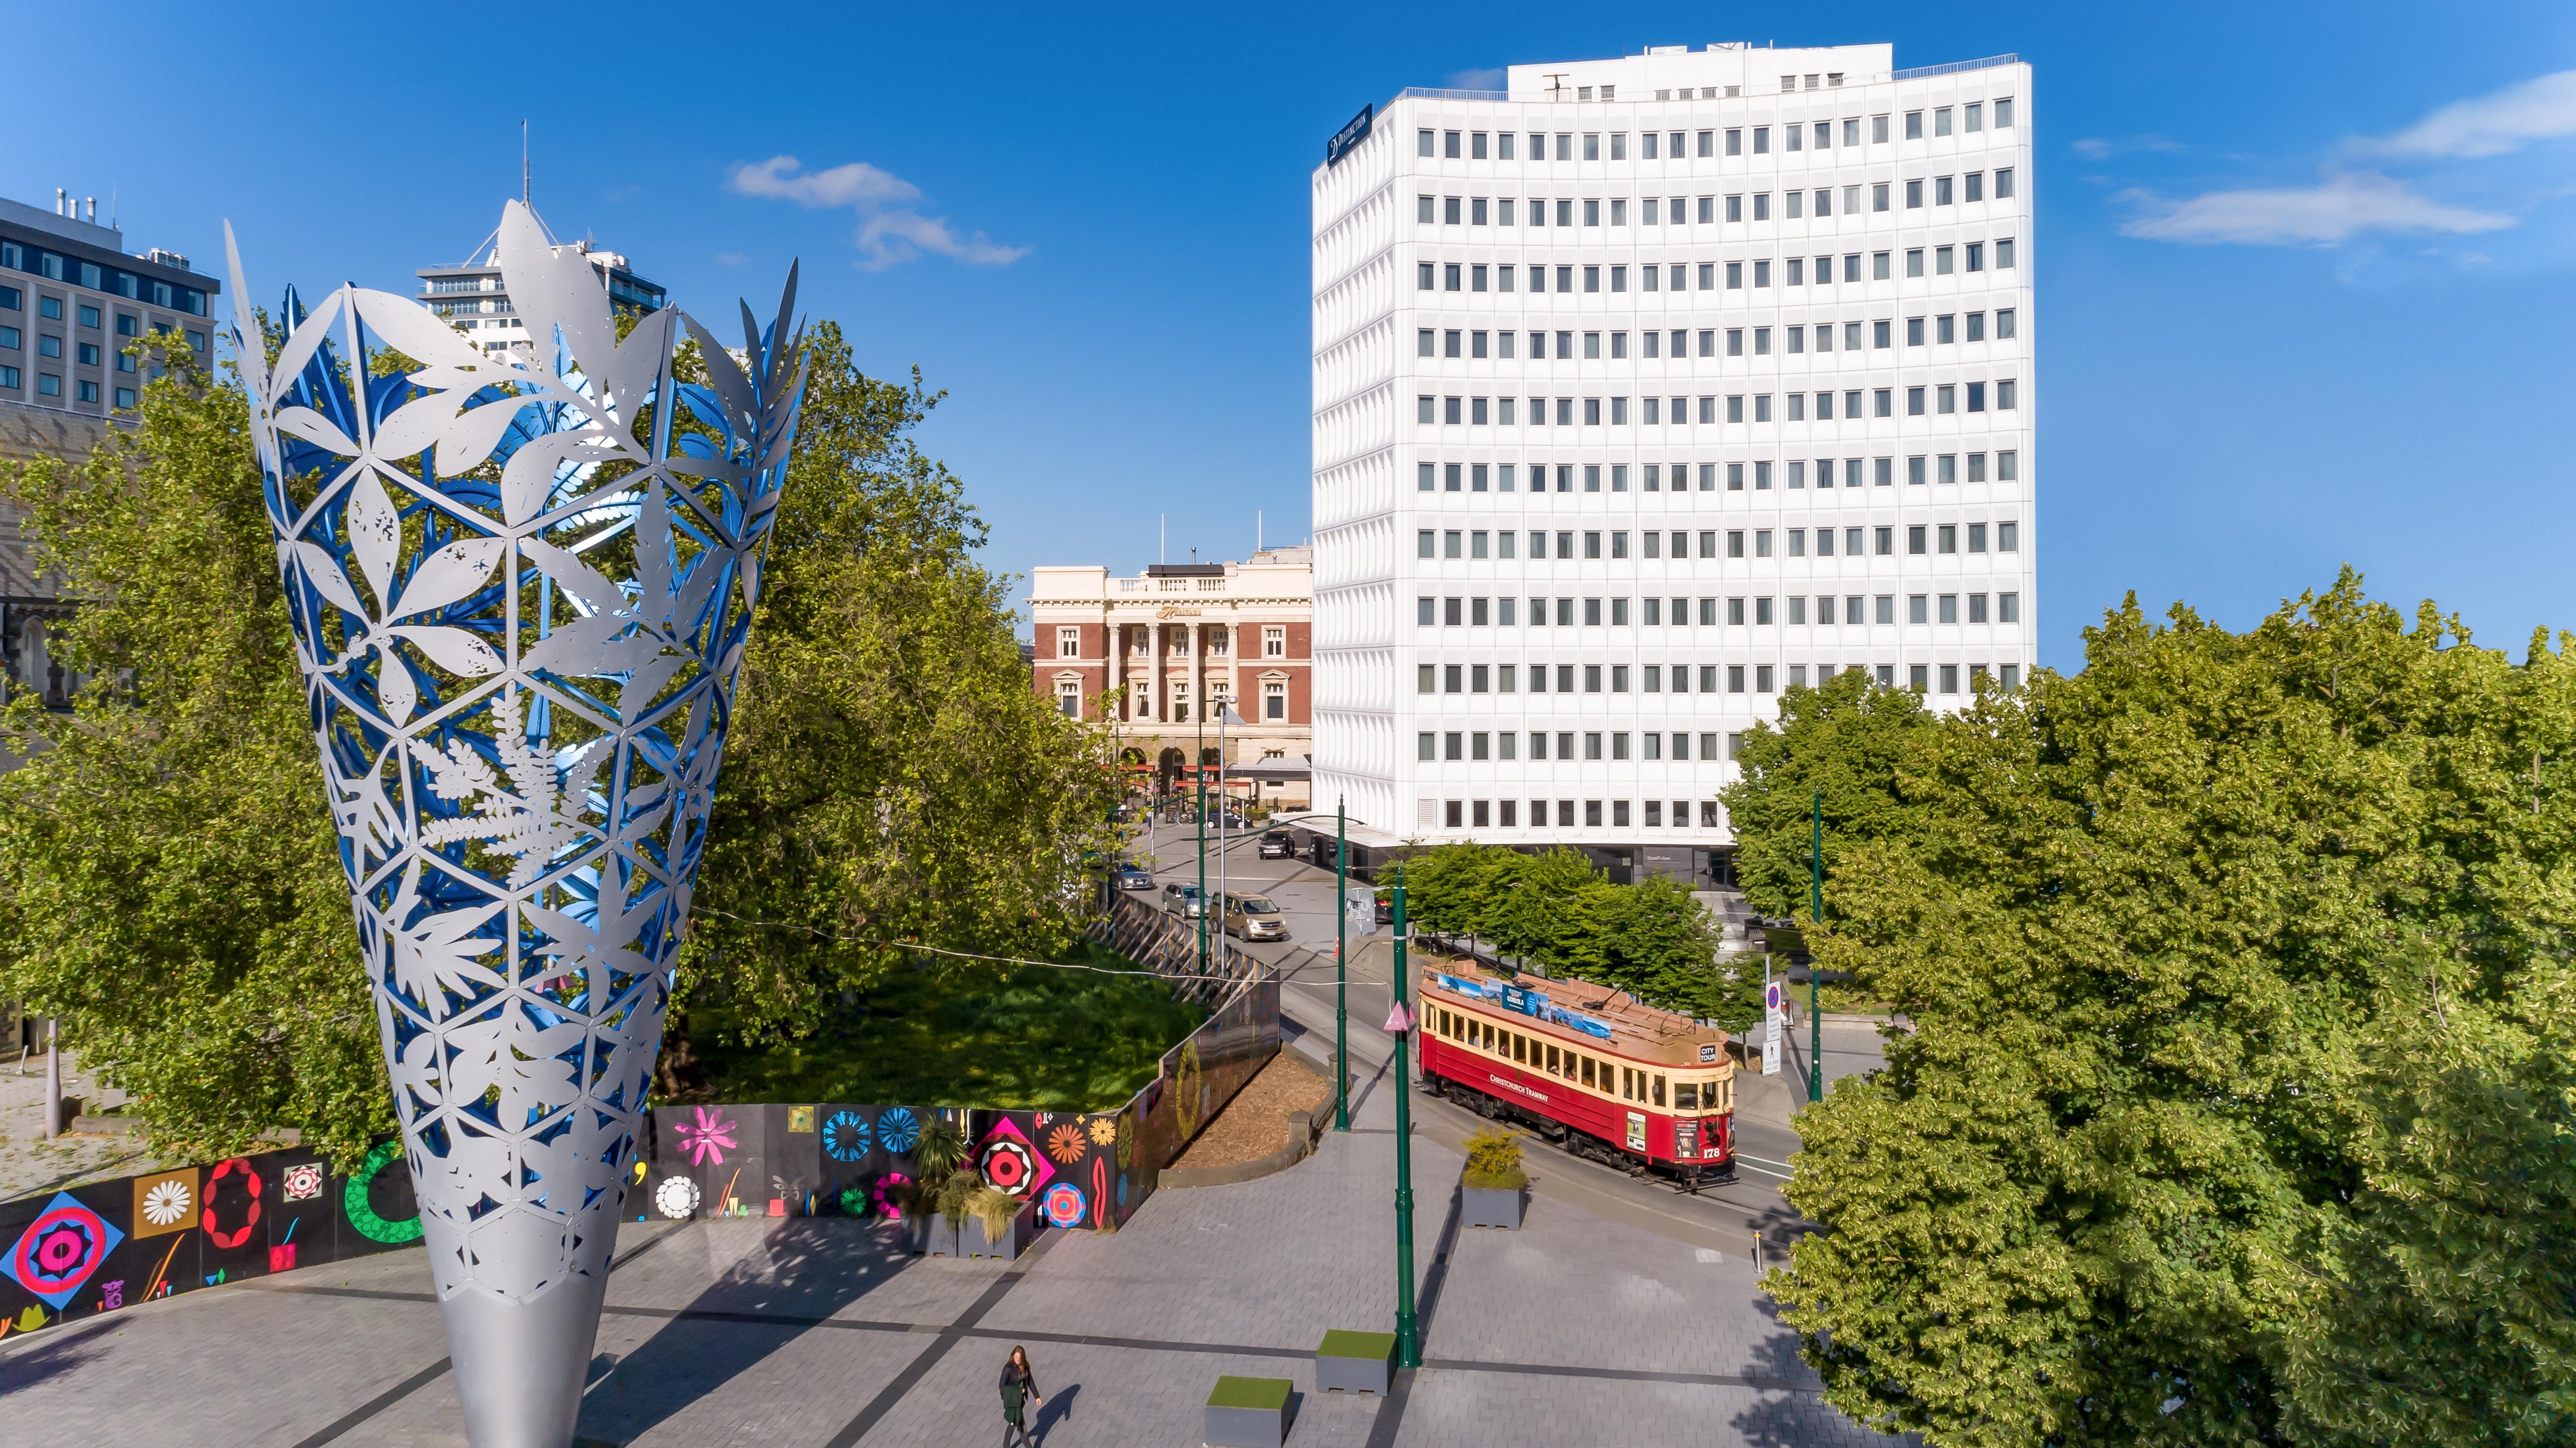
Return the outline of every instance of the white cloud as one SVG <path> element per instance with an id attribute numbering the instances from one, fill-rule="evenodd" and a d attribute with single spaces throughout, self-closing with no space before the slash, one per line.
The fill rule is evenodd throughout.
<path id="1" fill-rule="evenodd" d="M 2359 149 L 2369 153 L 2408 157 L 2477 158 L 2506 154 L 2534 141 L 2576 135 L 2576 69 L 2537 77 L 2486 95 L 2444 106 L 2394 136 L 2360 143 Z"/>
<path id="2" fill-rule="evenodd" d="M 1030 248 L 996 245 L 980 230 L 961 237 L 945 217 L 929 217 L 902 203 L 916 201 L 923 195 L 917 186 L 865 162 L 852 162 L 819 171 L 806 172 L 796 156 L 781 154 L 762 162 L 737 165 L 727 179 L 728 188 L 740 194 L 783 201 L 810 208 L 855 210 L 860 220 L 854 237 L 862 270 L 881 270 L 934 252 L 971 265 L 1006 265 L 1028 254 Z"/>
<path id="3" fill-rule="evenodd" d="M 2120 227 L 2125 234 L 2143 238 L 2198 243 L 2236 243 L 2262 245 L 2332 245 L 2366 231 L 2467 234 L 2498 230 L 2515 224 L 2511 216 L 2443 205 L 2378 172 L 2337 173 L 2310 188 L 2219 191 L 2175 202 L 2138 189 L 2124 192 L 2114 198 L 2140 207 L 2142 213 Z"/>
<path id="4" fill-rule="evenodd" d="M 1464 90 L 1499 90 L 1504 88 L 1507 71 L 1500 67 L 1461 70 L 1450 74 L 1444 80 L 1444 88 Z"/>
<path id="5" fill-rule="evenodd" d="M 730 188 L 742 194 L 789 201 L 814 209 L 913 200 L 921 196 L 918 188 L 872 165 L 858 161 L 820 171 L 801 174 L 803 164 L 794 156 L 781 154 L 760 163 L 737 165 L 728 181 Z"/>
<path id="6" fill-rule="evenodd" d="M 2095 160 L 2103 160 L 2138 152 L 2179 152 L 2185 147 L 2154 132 L 2125 138 L 2085 138 L 2072 143 L 2071 148 L 2078 155 Z"/>

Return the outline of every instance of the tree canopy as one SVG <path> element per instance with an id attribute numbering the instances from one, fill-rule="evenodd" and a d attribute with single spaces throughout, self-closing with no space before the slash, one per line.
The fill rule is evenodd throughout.
<path id="1" fill-rule="evenodd" d="M 2427 605 L 2411 627 L 2349 574 L 2237 634 L 2179 608 L 2157 626 L 2131 601 L 2086 634 L 2086 669 L 1939 716 L 1859 682 L 1789 695 L 1779 728 L 1749 733 L 1729 796 L 1755 907 L 1785 914 L 1802 904 L 1810 796 L 1824 790 L 1829 874 L 1817 955 L 1909 1018 L 1876 1076 L 1844 1080 L 1805 1114 L 1793 1203 L 1822 1225 L 1771 1283 L 1835 1403 L 1854 1416 L 1946 1444 L 2540 1444 L 2576 1436 L 2576 984 L 2568 966 L 2576 915 L 2576 640 L 2537 635 L 2518 666 Z"/>
<path id="2" fill-rule="evenodd" d="M 1649 1004 L 1708 1018 L 1738 1031 L 1758 1017 L 1756 978 L 1735 965 L 1715 962 L 1720 936 L 1717 925 L 1682 882 L 1653 877 L 1632 885 L 1616 885 L 1580 853 L 1563 847 L 1532 855 L 1503 847 L 1454 844 L 1434 847 L 1404 863 L 1409 922 L 1434 932 L 1475 936 L 1508 958 L 1627 991 Z"/>
<path id="3" fill-rule="evenodd" d="M 231 1154 L 282 1125 L 347 1158 L 393 1125 L 377 1039 L 238 387 L 177 351 L 109 445 L 92 457 L 0 467 L 0 492 L 26 511 L 26 531 L 81 605 L 52 647 L 91 682 L 66 714 L 21 697 L 7 708 L 9 742 L 28 764 L 0 777 L 0 992 L 54 1017 L 89 1072 L 138 1096 L 157 1151 L 202 1157 Z M 909 441 L 935 396 L 861 375 L 836 325 L 817 325 L 796 461 L 776 526 L 681 973 L 681 994 L 714 988 L 753 1035 L 807 1030 L 821 1005 L 901 958 L 898 941 L 992 954 L 1037 953 L 1070 943 L 1084 855 L 1100 846 L 1113 793 L 1096 729 L 1062 717 L 1029 688 L 1000 579 L 973 562 L 984 533 L 957 480 Z"/>
<path id="4" fill-rule="evenodd" d="M 1042 957 L 1069 947 L 1079 933 L 1092 865 L 1117 843 L 1111 815 L 1119 799 L 1105 725 L 1068 718 L 1032 689 L 1005 598 L 1006 580 L 973 561 L 986 533 L 955 475 L 921 453 L 908 436 L 938 399 L 920 388 L 877 381 L 858 372 L 837 327 L 823 323 L 811 341 L 808 393 L 761 613 L 747 657 L 734 738 L 719 786 L 683 982 L 686 995 L 722 994 L 735 1026 L 755 1039 L 807 1035 L 846 990 L 860 990 L 921 946 Z"/>
<path id="5" fill-rule="evenodd" d="M 25 766 L 0 776 L 0 990 L 55 1018 L 87 1069 L 136 1095 L 163 1153 L 231 1155 L 271 1126 L 299 1126 L 313 1142 L 348 1156 L 393 1124 L 368 995 L 248 433 L 245 401 L 174 348 L 168 374 L 145 384 L 134 423 L 86 460 L 41 459 L 0 469 L 0 490 L 26 513 L 25 529 L 81 607 L 51 634 L 50 647 L 90 680 L 70 714 L 49 713 L 33 694 L 11 700 L 5 724 Z"/>

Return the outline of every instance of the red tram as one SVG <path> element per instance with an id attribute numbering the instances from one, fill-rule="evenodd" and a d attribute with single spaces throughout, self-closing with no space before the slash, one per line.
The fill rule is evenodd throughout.
<path id="1" fill-rule="evenodd" d="M 1727 1032 L 1638 1002 L 1621 991 L 1572 979 L 1507 981 L 1468 967 L 1444 971 L 1427 967 L 1420 978 L 1421 1051 L 1427 1088 L 1461 1101 L 1485 1116 L 1519 1118 L 1575 1154 L 1630 1169 L 1723 1179 L 1734 1175 L 1733 1061 L 1727 1051 Z"/>

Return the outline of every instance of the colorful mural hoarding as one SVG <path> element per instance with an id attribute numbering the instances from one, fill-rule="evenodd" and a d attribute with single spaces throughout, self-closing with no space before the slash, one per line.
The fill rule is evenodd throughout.
<path id="1" fill-rule="evenodd" d="M 0 1336 L 10 1336 L 168 1296 L 407 1245 L 421 1237 L 409 1176 L 396 1142 L 376 1147 L 355 1176 L 336 1173 L 316 1151 L 291 1148 L 53 1190 L 0 1206 Z"/>

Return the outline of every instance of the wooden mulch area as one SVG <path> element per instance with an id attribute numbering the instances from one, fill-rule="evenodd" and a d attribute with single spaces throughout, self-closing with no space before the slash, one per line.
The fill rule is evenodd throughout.
<path id="1" fill-rule="evenodd" d="M 1287 1141 L 1287 1118 L 1293 1112 L 1316 1110 L 1330 1101 L 1330 1082 L 1307 1066 L 1292 1053 L 1284 1049 L 1231 1100 L 1173 1165 L 1180 1168 L 1205 1168 L 1230 1166 L 1252 1161 L 1281 1150 Z"/>

